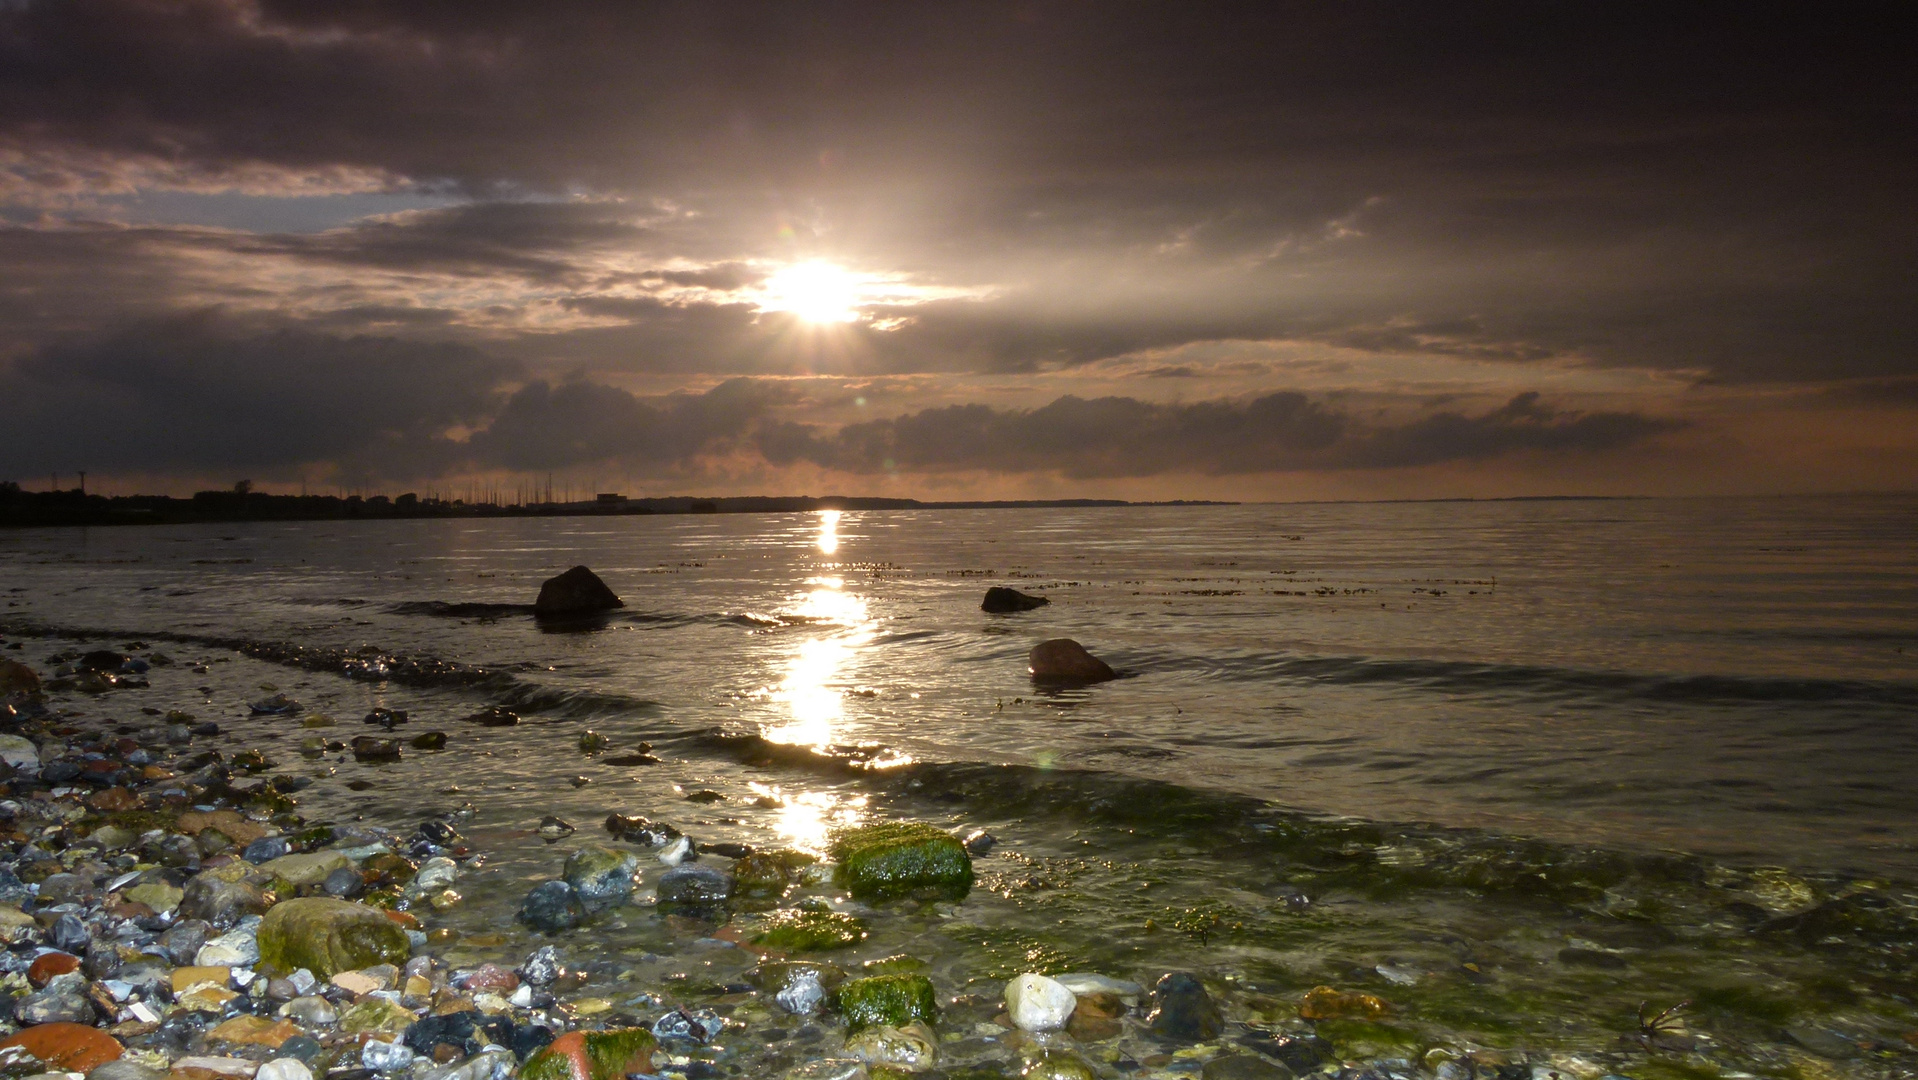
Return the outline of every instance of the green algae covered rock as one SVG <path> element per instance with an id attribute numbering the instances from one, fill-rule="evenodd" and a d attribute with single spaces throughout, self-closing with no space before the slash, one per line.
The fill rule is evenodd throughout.
<path id="1" fill-rule="evenodd" d="M 835 881 L 863 902 L 913 896 L 953 900 L 963 899 L 975 879 L 970 857 L 959 840 L 933 826 L 916 822 L 890 822 L 844 831 L 834 837 L 830 852 L 837 865 Z"/>
<path id="2" fill-rule="evenodd" d="M 323 979 L 345 970 L 353 970 L 383 963 L 404 964 L 411 953 L 410 942 L 403 929 L 375 908 L 338 899 L 313 897 L 288 900 L 269 908 L 258 930 L 258 940 L 262 961 L 286 972 L 305 967 Z"/>
<path id="3" fill-rule="evenodd" d="M 855 917 L 831 912 L 787 910 L 776 913 L 768 919 L 763 930 L 752 939 L 752 944 L 785 953 L 825 951 L 849 947 L 865 939 L 868 931 L 864 921 Z"/>
<path id="4" fill-rule="evenodd" d="M 652 1074 L 652 1056 L 657 1044 L 651 1033 L 643 1028 L 624 1028 L 600 1031 L 566 1033 L 528 1058 L 519 1071 L 520 1080 L 622 1080 L 630 1074 Z"/>
<path id="5" fill-rule="evenodd" d="M 847 981 L 837 989 L 836 1002 L 850 1029 L 854 1031 L 873 1026 L 903 1027 L 915 1021 L 933 1024 L 937 1015 L 936 997 L 932 983 L 923 974 L 877 976 Z"/>
<path id="6" fill-rule="evenodd" d="M 339 1025 L 342 1032 L 350 1034 L 366 1033 L 371 1034 L 399 1035 L 419 1019 L 412 1012 L 400 1004 L 381 998 L 370 996 L 339 1015 Z"/>

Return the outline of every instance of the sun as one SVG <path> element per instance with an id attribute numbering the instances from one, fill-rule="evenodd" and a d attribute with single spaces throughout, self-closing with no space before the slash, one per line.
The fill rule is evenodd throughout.
<path id="1" fill-rule="evenodd" d="M 765 297 L 760 310 L 789 312 L 808 323 L 841 323 L 855 321 L 859 316 L 860 280 L 848 271 L 826 262 L 810 261 L 790 265 L 772 274 L 764 283 Z"/>

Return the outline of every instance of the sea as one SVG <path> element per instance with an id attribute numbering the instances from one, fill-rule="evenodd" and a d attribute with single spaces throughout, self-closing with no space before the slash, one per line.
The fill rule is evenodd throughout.
<path id="1" fill-rule="evenodd" d="M 308 778 L 300 810 L 309 819 L 406 825 L 443 815 L 488 855 L 441 920 L 465 933 L 454 962 L 513 961 L 541 936 L 513 921 L 520 898 L 615 813 L 668 822 L 701 841 L 823 853 L 834 828 L 905 818 L 995 839 L 965 902 L 871 909 L 825 889 L 822 899 L 873 920 L 871 937 L 838 964 L 912 955 L 961 1003 L 1022 972 L 1094 971 L 1146 984 L 1169 969 L 1200 974 L 1243 1033 L 1319 1030 L 1340 1060 L 1407 1061 L 1415 1069 L 1473 1051 L 1639 1077 L 1911 1075 L 1918 1035 L 1918 496 L 1782 498 L 1550 500 L 846 511 L 804 513 L 239 523 L 0 532 L 0 636 L 28 662 L 98 646 L 159 653 L 145 687 L 62 701 L 75 718 L 136 728 L 173 709 L 221 725 L 210 746 L 264 751 L 275 770 Z M 607 999 L 622 1008 L 724 991 L 756 958 L 632 906 L 577 932 Z M 541 625 L 530 607 L 544 578 L 588 565 L 626 605 L 587 624 Z M 1078 688 L 1035 684 L 1026 667 L 1032 645 L 1071 637 L 1116 668 L 1117 680 Z M 446 747 L 368 763 L 340 750 L 376 708 L 407 713 L 395 736 L 446 731 Z M 1374 995 L 1388 1012 L 1310 1024 L 1298 1002 L 1315 986 Z M 996 584 L 1048 600 L 1027 613 L 986 614 L 979 601 Z M 249 706 L 279 693 L 299 703 L 297 715 L 257 715 Z M 496 705 L 521 718 L 509 728 L 464 719 Z M 1101 1067 L 1153 1070 L 1127 1049 Z"/>

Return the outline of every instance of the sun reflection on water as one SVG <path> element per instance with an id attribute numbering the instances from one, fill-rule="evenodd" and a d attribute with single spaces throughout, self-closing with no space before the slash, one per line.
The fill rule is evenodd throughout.
<path id="1" fill-rule="evenodd" d="M 825 854 L 832 830 L 857 825 L 863 820 L 868 800 L 865 796 L 843 797 L 830 792 L 808 792 L 788 793 L 775 786 L 753 784 L 755 792 L 778 800 L 781 804 L 772 825 L 788 846 L 817 855 Z"/>
<path id="2" fill-rule="evenodd" d="M 875 631 L 865 598 L 846 589 L 845 578 L 823 575 L 806 579 L 807 591 L 794 597 L 790 612 L 820 626 L 824 635 L 801 641 L 787 661 L 782 680 L 770 697 L 785 706 L 787 719 L 768 728 L 764 734 L 769 741 L 824 749 L 841 740 L 846 672 L 859 647 L 872 640 Z M 820 511 L 815 545 L 822 554 L 831 555 L 838 552 L 840 511 Z"/>

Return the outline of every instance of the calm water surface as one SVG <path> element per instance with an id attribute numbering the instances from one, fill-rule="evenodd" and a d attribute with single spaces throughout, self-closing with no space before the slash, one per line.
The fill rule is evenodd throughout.
<path id="1" fill-rule="evenodd" d="M 1918 498 L 1836 498 L 1074 509 L 239 525 L 0 533 L 0 629 L 28 660 L 137 640 L 172 657 L 142 690 L 56 695 L 55 707 L 134 732 L 173 707 L 222 724 L 221 748 L 262 748 L 279 770 L 319 779 L 299 796 L 308 819 L 400 825 L 450 811 L 487 860 L 459 883 L 466 902 L 431 920 L 464 932 L 450 963 L 516 962 L 536 940 L 511 918 L 521 898 L 615 811 L 671 822 L 702 840 L 819 850 L 834 824 L 906 816 L 1001 838 L 964 903 L 867 909 L 822 885 L 813 897 L 871 920 L 870 939 L 834 959 L 848 967 L 902 952 L 924 961 L 949 1009 L 942 1032 L 988 1031 L 1003 980 L 1022 971 L 1092 970 L 1145 982 L 1174 967 L 1205 977 L 1237 1030 L 1299 1031 L 1298 999 L 1316 984 L 1375 993 L 1393 1005 L 1388 1023 L 1317 1022 L 1344 1060 L 1437 1060 L 1466 1050 L 1528 1055 L 1580 1080 L 1913 1075 L 1918 1055 Z M 633 1013 L 727 997 L 752 957 L 637 905 L 608 914 L 560 943 L 611 1007 Z M 541 579 L 578 562 L 597 569 L 628 605 L 591 630 L 542 633 L 528 607 Z M 346 739 L 376 704 L 453 735 L 446 748 L 382 766 L 301 747 L 317 732 Z M 1078 638 L 1125 677 L 1083 690 L 1043 691 L 1025 676 L 1026 650 L 1056 635 Z M 1130 1037 L 1085 1049 L 1106 1077 L 1183 1075 Z M 1636 1008 L 1691 1002 L 1681 1049 L 1642 1047 Z M 751 1035 L 732 1050 L 741 1075 L 779 1075 L 795 1053 Z M 1011 584 L 1052 600 L 1035 612 L 991 617 L 977 608 L 987 584 Z M 297 718 L 250 716 L 246 704 L 275 691 L 304 703 Z M 518 728 L 480 728 L 460 718 L 499 703 L 525 716 Z M 948 1048 L 955 1067 L 999 1044 L 973 1036 Z M 580 826 L 550 845 L 535 830 L 551 814 Z M 580 752 L 588 727 L 612 739 L 611 754 Z M 614 765 L 647 741 L 659 764 Z"/>
<path id="2" fill-rule="evenodd" d="M 508 671 L 570 719 L 651 732 L 719 727 L 886 761 L 990 761 L 1109 771 L 1252 795 L 1290 807 L 1383 820 L 1492 828 L 1567 841 L 1690 851 L 1738 860 L 1918 875 L 1918 500 L 1907 498 L 1397 504 L 843 513 L 453 522 L 296 523 L 0 534 L 0 572 L 12 590 L 6 617 L 134 635 L 177 632 L 351 650 L 365 647 Z M 592 565 L 629 604 L 598 633 L 543 634 L 522 611 L 543 577 L 576 562 Z M 1024 676 L 1024 651 L 1049 636 L 1074 636 L 1129 677 L 1082 692 L 1038 693 Z M 985 585 L 1010 583 L 1053 601 L 1029 615 L 987 616 L 976 608 Z M 538 772 L 562 763 L 525 756 L 513 767 Z"/>

